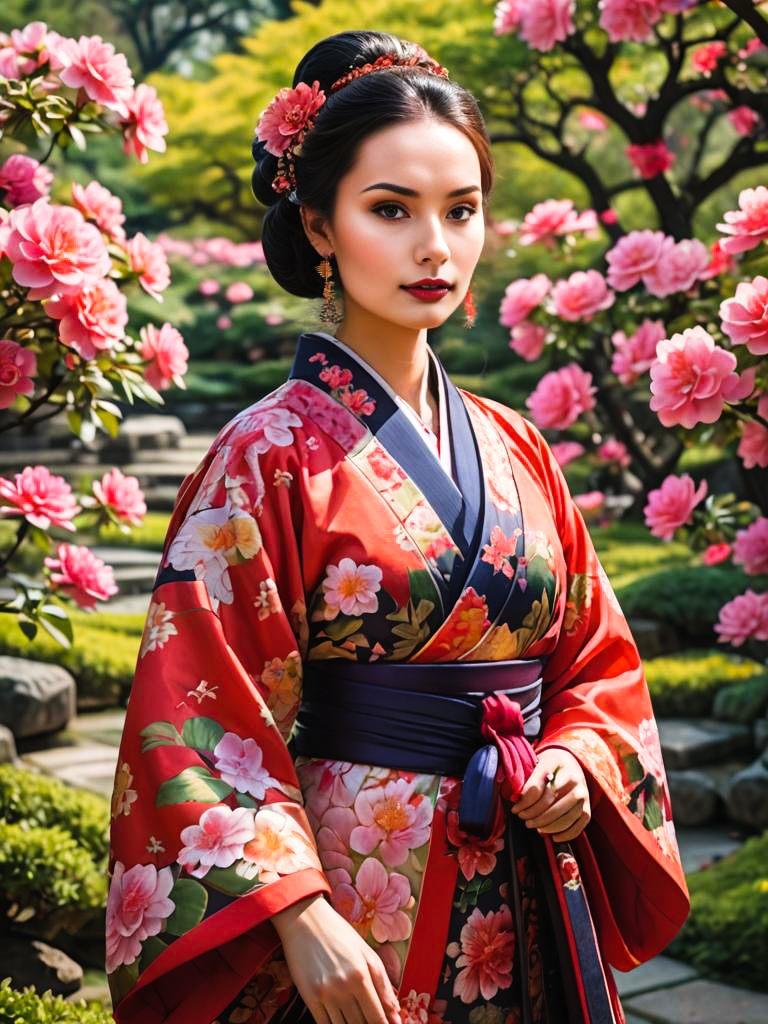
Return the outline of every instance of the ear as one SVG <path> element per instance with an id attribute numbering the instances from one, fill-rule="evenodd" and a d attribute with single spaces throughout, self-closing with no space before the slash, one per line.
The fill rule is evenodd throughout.
<path id="1" fill-rule="evenodd" d="M 305 233 L 310 243 L 322 257 L 326 257 L 332 255 L 334 248 L 332 234 L 326 217 L 318 212 L 302 204 L 300 208 L 300 214 Z"/>

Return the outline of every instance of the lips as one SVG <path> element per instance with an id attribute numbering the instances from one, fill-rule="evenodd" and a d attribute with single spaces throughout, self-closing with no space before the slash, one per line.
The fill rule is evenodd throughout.
<path id="1" fill-rule="evenodd" d="M 415 289 L 449 289 L 454 287 L 447 282 L 441 279 L 423 279 L 419 281 L 410 283 L 402 287 L 408 290 Z"/>

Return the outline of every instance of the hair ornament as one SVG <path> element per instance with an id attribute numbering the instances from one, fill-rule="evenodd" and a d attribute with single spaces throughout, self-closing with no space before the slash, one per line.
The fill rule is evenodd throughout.
<path id="1" fill-rule="evenodd" d="M 295 204 L 301 205 L 297 196 L 294 157 L 301 155 L 301 144 L 313 126 L 317 112 L 326 100 L 326 94 L 315 79 L 311 87 L 302 81 L 294 88 L 285 87 L 279 90 L 275 97 L 262 113 L 256 128 L 256 136 L 265 146 L 266 151 L 278 158 L 278 171 L 272 182 L 272 188 Z M 352 69 L 330 86 L 329 93 L 333 93 L 355 79 L 371 72 L 397 67 L 413 67 L 427 62 L 426 71 L 448 78 L 448 71 L 419 47 L 416 53 L 404 58 L 392 53 L 385 54 L 372 61 Z"/>

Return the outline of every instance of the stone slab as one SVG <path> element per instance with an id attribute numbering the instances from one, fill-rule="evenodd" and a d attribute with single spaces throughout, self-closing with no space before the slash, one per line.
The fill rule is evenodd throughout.
<path id="1" fill-rule="evenodd" d="M 697 977 L 697 972 L 689 965 L 665 956 L 658 956 L 629 972 L 613 971 L 620 996 L 624 999 L 656 989 L 668 987 L 690 981 Z"/>
<path id="2" fill-rule="evenodd" d="M 687 874 L 701 869 L 737 850 L 743 845 L 746 836 L 736 828 L 717 827 L 682 828 L 676 831 L 684 870 Z"/>
<path id="3" fill-rule="evenodd" d="M 114 567 L 121 566 L 149 566 L 156 568 L 160 564 L 161 552 L 157 550 L 122 546 L 94 545 L 90 547 L 92 553 Z"/>
<path id="4" fill-rule="evenodd" d="M 83 735 L 89 735 L 105 731 L 122 729 L 126 713 L 121 707 L 116 709 L 77 715 L 70 724 L 69 731 Z"/>
<path id="5" fill-rule="evenodd" d="M 102 606 L 102 610 L 118 614 L 147 614 L 150 597 L 150 593 L 146 593 L 127 594 L 123 595 L 119 594 Z"/>
<path id="6" fill-rule="evenodd" d="M 751 748 L 752 742 L 751 728 L 745 726 L 702 719 L 660 719 L 658 723 L 665 766 L 669 769 L 685 769 L 714 762 L 728 756 Z"/>
<path id="7" fill-rule="evenodd" d="M 670 988 L 657 990 L 633 997 L 626 1001 L 627 1009 L 653 1024 L 764 1024 L 768 1019 L 768 995 L 754 992 L 701 979 Z"/>
<path id="8" fill-rule="evenodd" d="M 116 753 L 113 745 L 91 743 L 88 744 L 68 746 L 30 752 L 23 755 L 23 760 L 50 774 L 57 774 L 61 771 L 70 771 L 76 768 L 81 769 L 88 765 L 93 763 L 97 764 L 115 758 Z"/>

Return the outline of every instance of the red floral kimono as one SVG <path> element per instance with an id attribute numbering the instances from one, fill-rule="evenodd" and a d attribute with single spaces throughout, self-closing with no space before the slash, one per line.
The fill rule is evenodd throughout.
<path id="1" fill-rule="evenodd" d="M 689 902 L 675 839 L 658 735 L 637 648 L 561 472 L 540 432 L 513 410 L 454 387 L 430 349 L 441 382 L 441 414 L 452 459 L 437 458 L 380 377 L 328 334 L 301 334 L 289 380 L 222 427 L 201 465 L 181 484 L 144 629 L 120 750 L 113 802 L 107 930 L 107 967 L 119 1024 L 230 1024 L 312 1021 L 291 980 L 271 915 L 312 894 L 321 892 L 379 954 L 400 998 L 404 1024 L 616 1023 L 623 1020 L 608 964 L 627 971 L 662 950 L 684 922 Z M 462 779 L 295 754 L 292 732 L 302 698 L 302 666 L 329 661 L 415 663 L 500 662 L 541 657 L 544 667 L 537 748 L 563 746 L 579 759 L 589 782 L 593 819 L 573 844 L 557 844 L 529 829 L 511 851 L 502 807 L 490 836 L 480 839 L 457 827 Z"/>

